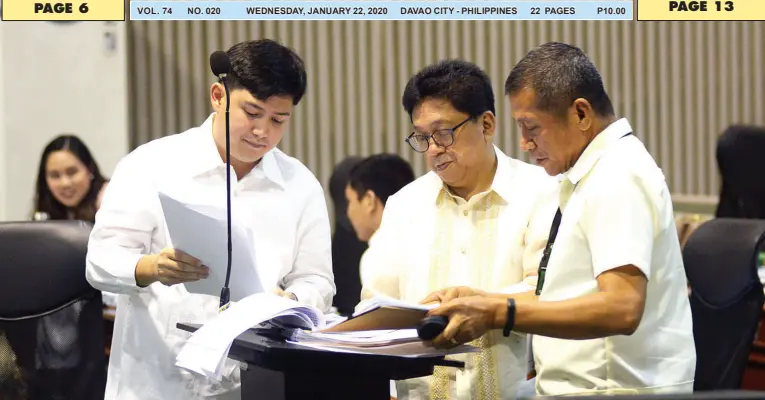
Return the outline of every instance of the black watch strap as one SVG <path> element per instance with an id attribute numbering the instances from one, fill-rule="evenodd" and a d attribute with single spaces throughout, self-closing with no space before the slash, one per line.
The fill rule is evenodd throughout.
<path id="1" fill-rule="evenodd" d="M 513 298 L 509 298 L 507 302 L 507 315 L 506 322 L 504 328 L 503 335 L 508 338 L 515 324 L 516 306 L 515 300 Z"/>

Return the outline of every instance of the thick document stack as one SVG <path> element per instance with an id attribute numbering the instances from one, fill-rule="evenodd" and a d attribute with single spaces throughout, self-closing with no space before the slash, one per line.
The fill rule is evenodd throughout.
<path id="1" fill-rule="evenodd" d="M 388 299 L 375 299 L 363 305 L 355 315 L 347 319 L 330 319 L 319 310 L 272 294 L 261 293 L 249 296 L 237 302 L 208 322 L 193 334 L 178 354 L 176 361 L 177 366 L 214 379 L 221 379 L 221 371 L 235 338 L 249 329 L 299 345 L 329 351 L 409 357 L 422 357 L 463 353 L 477 351 L 475 347 L 464 345 L 449 350 L 435 349 L 427 346 L 418 338 L 415 327 L 433 306 L 412 305 Z"/>
<path id="2" fill-rule="evenodd" d="M 438 304 L 421 305 L 408 303 L 395 299 L 384 297 L 376 297 L 362 302 L 357 306 L 356 311 L 351 318 L 338 324 L 333 325 L 323 329 L 323 332 L 335 332 L 358 331 L 385 329 L 413 329 L 426 315 L 429 310 L 435 308 Z"/>

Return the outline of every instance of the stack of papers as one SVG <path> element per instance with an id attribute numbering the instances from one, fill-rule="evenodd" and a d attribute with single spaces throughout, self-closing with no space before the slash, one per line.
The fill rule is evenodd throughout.
<path id="1" fill-rule="evenodd" d="M 427 346 L 419 338 L 415 329 L 404 329 L 406 330 L 343 332 L 332 333 L 310 332 L 305 332 L 297 335 L 289 342 L 297 345 L 327 351 L 361 354 L 371 354 L 412 358 L 439 356 L 444 356 L 455 354 L 477 352 L 479 348 L 468 345 L 463 345 L 448 349 L 438 349 Z"/>
<path id="2" fill-rule="evenodd" d="M 363 348 L 368 347 L 378 347 L 420 341 L 415 328 L 404 330 L 385 330 L 342 332 L 333 333 L 313 332 L 300 331 L 293 336 L 293 341 L 303 344 L 311 344 L 334 345 L 354 346 Z"/>
<path id="3" fill-rule="evenodd" d="M 382 307 L 405 309 L 426 312 L 439 306 L 439 303 L 421 304 L 415 304 L 388 297 L 378 296 L 361 301 L 356 307 L 353 317 L 357 317 L 358 316 Z"/>
<path id="4" fill-rule="evenodd" d="M 413 325 L 435 305 L 415 305 L 383 299 L 369 301 L 358 315 L 347 320 L 334 318 L 330 320 L 318 309 L 269 293 L 258 293 L 233 303 L 230 307 L 217 315 L 194 333 L 180 351 L 175 365 L 216 380 L 221 380 L 223 368 L 233 341 L 247 329 L 263 329 L 278 327 L 288 342 L 298 345 L 328 351 L 410 357 L 442 356 L 477 351 L 475 347 L 464 345 L 448 350 L 429 348 L 419 339 Z M 372 329 L 348 330 L 349 322 L 355 325 L 372 325 Z M 392 325 L 407 325 L 406 329 L 384 328 Z"/>
<path id="5" fill-rule="evenodd" d="M 357 306 L 356 311 L 348 320 L 324 328 L 322 332 L 338 332 L 406 329 L 415 329 L 421 320 L 426 317 L 429 310 L 438 307 L 437 303 L 424 305 L 410 303 L 387 297 L 375 297 L 362 302 Z"/>
<path id="6" fill-rule="evenodd" d="M 220 380 L 222 376 L 222 368 L 225 362 L 234 339 L 247 330 L 267 321 L 274 321 L 296 327 L 312 330 L 316 327 L 321 327 L 325 325 L 324 315 L 320 310 L 270 293 L 259 293 L 234 303 L 226 310 L 218 314 L 194 333 L 180 351 L 176 359 L 176 365 L 213 379 Z"/>

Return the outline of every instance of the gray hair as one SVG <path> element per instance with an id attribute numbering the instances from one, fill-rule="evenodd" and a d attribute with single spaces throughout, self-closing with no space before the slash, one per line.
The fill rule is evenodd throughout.
<path id="1" fill-rule="evenodd" d="M 514 68 L 507 78 L 505 85 L 505 95 L 513 95 L 525 88 L 531 89 L 535 92 L 539 109 L 561 117 L 576 99 L 581 98 L 586 99 L 592 106 L 597 115 L 605 117 L 614 115 L 614 110 L 610 98 L 606 92 L 599 72 L 582 50 L 574 46 L 556 42 L 549 42 L 530 51 Z"/>

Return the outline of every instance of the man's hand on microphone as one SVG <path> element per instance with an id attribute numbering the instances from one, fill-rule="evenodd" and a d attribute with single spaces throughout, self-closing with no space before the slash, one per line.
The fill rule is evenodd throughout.
<path id="1" fill-rule="evenodd" d="M 158 254 L 151 255 L 147 255 L 141 258 L 136 266 L 136 283 L 140 286 L 144 287 L 156 282 L 160 282 L 165 285 L 169 286 L 181 283 L 194 281 L 207 278 L 209 274 L 209 268 L 202 265 L 201 261 L 179 250 L 171 248 L 166 248 Z"/>
<path id="2" fill-rule="evenodd" d="M 438 315 L 448 317 L 449 322 L 444 331 L 431 342 L 432 346 L 439 348 L 451 348 L 463 343 L 467 343 L 482 336 L 486 332 L 493 329 L 500 329 L 504 326 L 507 316 L 507 301 L 502 299 L 483 296 L 456 297 L 450 301 L 443 303 L 437 308 L 429 311 L 428 316 Z"/>

